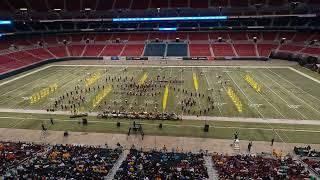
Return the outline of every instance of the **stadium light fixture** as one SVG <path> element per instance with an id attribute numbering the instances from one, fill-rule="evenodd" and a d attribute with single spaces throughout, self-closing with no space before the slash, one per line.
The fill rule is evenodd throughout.
<path id="1" fill-rule="evenodd" d="M 20 11 L 27 11 L 29 9 L 25 8 L 20 8 Z"/>
<path id="2" fill-rule="evenodd" d="M 55 8 L 54 11 L 61 11 L 61 9 L 59 8 Z"/>
<path id="3" fill-rule="evenodd" d="M 83 10 L 87 11 L 91 11 L 93 9 L 89 8 L 86 8 Z"/>
<path id="4" fill-rule="evenodd" d="M 0 25 L 11 25 L 12 23 L 12 21 L 8 20 L 0 20 Z"/>
<path id="5" fill-rule="evenodd" d="M 177 28 L 159 28 L 159 31 L 177 31 Z"/>
<path id="6" fill-rule="evenodd" d="M 138 22 L 155 21 L 182 21 L 199 20 L 225 20 L 229 18 L 226 16 L 197 16 L 195 17 L 157 17 L 153 18 L 149 17 L 141 18 L 113 18 L 112 21 L 115 22 Z"/>

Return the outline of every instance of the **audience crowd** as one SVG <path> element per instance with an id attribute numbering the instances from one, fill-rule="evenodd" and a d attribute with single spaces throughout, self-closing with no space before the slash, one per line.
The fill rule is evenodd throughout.
<path id="1" fill-rule="evenodd" d="M 104 179 L 119 157 L 122 152 L 122 149 L 109 149 L 100 147 L 69 145 L 61 145 L 47 146 L 44 149 L 44 146 L 34 145 L 28 144 L 29 148 L 39 150 L 38 153 L 31 153 L 35 150 L 31 152 L 29 156 L 25 156 L 21 155 L 19 159 L 14 160 L 21 163 L 14 164 L 16 165 L 2 173 L 5 180 L 14 178 L 21 179 Z"/>
<path id="2" fill-rule="evenodd" d="M 213 157 L 213 162 L 215 167 L 218 171 L 220 179 L 300 179 L 309 178 L 309 172 L 304 166 L 290 158 L 278 158 L 263 156 L 241 155 L 232 156 L 215 154 Z"/>
<path id="3" fill-rule="evenodd" d="M 145 152 L 134 149 L 131 149 L 126 159 L 122 164 L 116 174 L 115 177 L 116 180 L 130 179 L 145 180 L 152 180 L 179 179 L 183 180 L 188 179 L 193 179 L 200 180 L 208 178 L 208 174 L 206 168 L 203 154 L 181 153 L 178 152 L 154 151 Z"/>
<path id="4" fill-rule="evenodd" d="M 305 163 L 311 168 L 320 176 L 320 151 L 312 150 L 313 149 L 309 146 L 305 147 L 294 147 L 294 151 L 296 155 L 301 156 L 303 158 L 303 162 Z"/>
<path id="5" fill-rule="evenodd" d="M 0 177 L 4 174 L 6 170 L 13 166 L 13 167 L 19 165 L 19 163 L 23 160 L 27 158 L 33 157 L 35 155 L 39 152 L 43 151 L 43 150 L 45 146 L 43 145 L 28 143 L 19 142 L 15 143 L 11 142 L 0 142 Z"/>

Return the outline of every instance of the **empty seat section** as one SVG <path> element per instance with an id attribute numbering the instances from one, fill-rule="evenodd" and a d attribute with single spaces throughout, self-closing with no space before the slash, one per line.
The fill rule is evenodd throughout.
<path id="1" fill-rule="evenodd" d="M 43 41 L 44 41 L 49 44 L 57 44 L 57 41 L 56 36 L 45 36 L 44 38 L 43 36 Z"/>
<path id="2" fill-rule="evenodd" d="M 300 32 L 296 33 L 296 34 L 292 40 L 294 42 L 303 42 L 308 40 L 313 34 L 311 33 L 298 33 Z"/>
<path id="3" fill-rule="evenodd" d="M 189 7 L 188 1 L 184 0 L 171 0 L 170 3 L 170 7 Z"/>
<path id="4" fill-rule="evenodd" d="M 283 38 L 286 38 L 286 40 L 291 40 L 295 34 L 294 32 L 280 32 L 278 38 L 279 40 Z"/>
<path id="5" fill-rule="evenodd" d="M 60 46 L 56 47 L 48 47 L 47 49 L 53 54 L 57 57 L 67 57 L 68 55 L 66 49 L 66 47 L 64 46 Z"/>
<path id="6" fill-rule="evenodd" d="M 146 9 L 150 6 L 149 5 L 150 0 L 140 0 L 138 1 L 134 1 L 133 0 L 131 9 Z"/>
<path id="7" fill-rule="evenodd" d="M 189 40 L 192 41 L 200 41 L 198 40 L 203 41 L 208 41 L 209 39 L 208 33 L 202 32 L 196 32 L 194 33 L 189 33 Z"/>
<path id="8" fill-rule="evenodd" d="M 229 32 L 230 39 L 234 41 L 235 40 L 247 40 L 247 37 L 246 32 Z"/>
<path id="9" fill-rule="evenodd" d="M 274 44 L 257 44 L 257 47 L 259 55 L 263 57 L 268 57 L 270 54 L 272 50 L 277 49 L 278 45 Z"/>
<path id="10" fill-rule="evenodd" d="M 199 57 L 203 56 L 207 57 L 212 56 L 211 51 L 210 53 L 210 48 L 209 44 L 189 44 L 189 50 L 190 56 L 195 57 Z"/>
<path id="11" fill-rule="evenodd" d="M 104 41 L 102 42 L 109 40 L 111 38 L 111 34 L 97 34 L 95 40 L 96 41 Z"/>
<path id="12" fill-rule="evenodd" d="M 112 36 L 111 40 L 116 40 L 118 38 L 122 41 L 128 40 L 129 39 L 129 35 L 131 34 L 125 33 L 114 33 L 116 34 L 112 34 Z"/>
<path id="13" fill-rule="evenodd" d="M 70 56 L 81 56 L 85 46 L 83 45 L 69 45 L 71 46 L 67 46 L 68 50 L 69 50 Z"/>
<path id="14" fill-rule="evenodd" d="M 187 40 L 188 38 L 188 34 L 187 33 L 179 32 L 174 32 L 172 33 L 168 33 L 168 39 L 171 40 L 176 40 L 174 39 L 179 38 L 181 40 Z"/>
<path id="15" fill-rule="evenodd" d="M 109 44 L 111 45 L 107 45 L 103 50 L 101 53 L 101 56 L 119 56 L 122 51 L 124 47 L 124 45 L 120 44 Z"/>
<path id="16" fill-rule="evenodd" d="M 193 8 L 208 8 L 209 2 L 208 0 L 190 0 L 190 7 Z"/>
<path id="17" fill-rule="evenodd" d="M 72 34 L 71 37 L 72 42 L 78 42 L 82 41 L 83 37 L 83 35 L 81 34 Z"/>
<path id="18" fill-rule="evenodd" d="M 26 51 L 32 54 L 37 57 L 38 57 L 43 60 L 45 59 L 49 59 L 54 57 L 46 50 L 42 48 L 38 48 L 40 49 L 26 50 Z"/>
<path id="19" fill-rule="evenodd" d="M 166 44 L 160 43 L 149 43 L 151 44 L 147 44 L 145 48 L 144 56 L 164 56 L 166 47 Z"/>
<path id="20" fill-rule="evenodd" d="M 279 50 L 288 51 L 296 52 L 299 51 L 305 47 L 301 46 L 287 44 L 286 45 L 282 45 L 279 49 Z"/>
<path id="21" fill-rule="evenodd" d="M 213 33 L 209 33 L 209 35 L 210 39 L 215 41 L 216 39 L 217 41 L 220 36 L 223 40 L 229 40 L 230 39 L 228 33 L 226 32 L 211 32 Z"/>
<path id="22" fill-rule="evenodd" d="M 129 39 L 129 41 L 146 41 L 148 38 L 148 34 L 146 33 L 134 33 L 133 35 L 132 33 Z"/>
<path id="23" fill-rule="evenodd" d="M 259 32 L 249 32 L 247 33 L 248 35 L 249 40 L 251 40 L 255 37 L 257 37 L 258 41 L 259 40 L 262 38 L 262 34 Z"/>
<path id="24" fill-rule="evenodd" d="M 319 57 L 320 53 L 320 48 L 313 48 L 309 47 L 301 51 L 304 53 L 315 55 L 318 55 Z"/>
<path id="25" fill-rule="evenodd" d="M 143 52 L 144 46 L 144 44 L 138 44 L 134 45 L 130 44 L 127 44 L 124 48 L 123 52 L 122 52 L 121 56 L 141 56 Z"/>
<path id="26" fill-rule="evenodd" d="M 188 56 L 188 45 L 186 44 L 168 44 L 167 51 L 167 52 L 166 56 Z"/>
<path id="27" fill-rule="evenodd" d="M 213 44 L 211 46 L 215 57 L 216 56 L 235 56 L 235 55 L 232 48 L 230 44 Z"/>
<path id="28" fill-rule="evenodd" d="M 156 39 L 157 38 L 159 38 L 159 40 L 167 40 L 167 38 L 168 34 L 166 33 L 150 33 L 149 38 L 149 40 L 153 40 L 152 41 Z"/>
<path id="29" fill-rule="evenodd" d="M 0 43 L 0 50 L 7 49 L 9 48 L 12 43 L 8 41 L 4 40 L 1 40 Z"/>
<path id="30" fill-rule="evenodd" d="M 130 5 L 131 1 L 132 0 L 116 0 L 114 7 L 116 9 L 128 9 Z"/>
<path id="31" fill-rule="evenodd" d="M 106 45 L 87 45 L 83 54 L 83 56 L 98 56 L 101 52 L 105 46 Z"/>
<path id="32" fill-rule="evenodd" d="M 3 64 L 1 64 L 1 68 L 2 67 L 9 70 L 17 69 L 21 67 L 25 66 L 29 64 L 32 64 L 30 63 L 23 62 L 19 61 L 15 61 L 14 59 L 14 61 Z"/>
<path id="33" fill-rule="evenodd" d="M 8 62 L 13 62 L 13 59 L 10 58 L 5 56 L 0 55 L 0 66 L 3 64 L 10 63 Z"/>
<path id="34" fill-rule="evenodd" d="M 18 51 L 20 52 L 16 52 L 8 54 L 9 57 L 20 61 L 22 62 L 26 62 L 27 63 L 40 61 L 41 59 L 30 54 L 24 51 Z"/>
<path id="35" fill-rule="evenodd" d="M 233 45 L 236 51 L 239 56 L 251 56 L 249 57 L 258 56 L 256 55 L 255 46 L 253 44 L 235 44 Z"/>
<path id="36" fill-rule="evenodd" d="M 277 35 L 277 32 L 264 32 L 263 35 L 263 40 L 270 41 L 274 41 Z"/>

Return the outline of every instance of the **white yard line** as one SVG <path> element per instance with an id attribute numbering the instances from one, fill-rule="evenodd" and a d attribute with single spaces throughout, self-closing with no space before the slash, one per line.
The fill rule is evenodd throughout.
<path id="1" fill-rule="evenodd" d="M 256 77 L 263 85 L 263 86 L 267 88 L 273 93 L 277 96 L 284 102 L 286 102 L 284 103 L 288 106 L 290 105 L 287 101 L 282 98 L 282 96 L 281 96 L 274 91 L 261 80 L 260 78 Z M 304 120 L 308 119 L 306 116 L 295 108 L 293 108 L 297 113 L 301 115 Z M 260 70 L 259 72 L 263 74 Z"/>
<path id="2" fill-rule="evenodd" d="M 251 98 L 248 97 L 236 82 L 237 81 L 233 81 L 235 80 L 230 76 L 228 72 L 226 70 L 225 74 L 226 73 L 237 87 L 246 98 L 252 105 L 253 103 L 252 101 Z M 264 118 L 263 114 L 259 111 L 257 107 L 254 107 L 254 108 L 260 115 L 260 117 L 264 119 Z"/>
<path id="3" fill-rule="evenodd" d="M 209 88 L 211 90 L 211 94 L 212 94 L 214 100 L 217 101 L 217 99 L 213 92 L 211 85 L 211 84 L 208 79 L 207 75 L 204 73 L 205 78 Z M 217 106 L 221 117 L 222 116 L 223 116 L 220 106 L 219 105 Z"/>
<path id="4" fill-rule="evenodd" d="M 265 123 L 265 121 L 268 121 L 273 124 L 293 124 L 316 125 L 320 125 L 320 121 L 314 120 L 304 120 L 284 119 L 268 119 L 254 118 L 234 117 L 224 117 L 204 116 L 198 116 L 200 117 L 194 116 L 182 116 L 183 121 L 184 120 L 194 120 L 198 121 L 199 120 L 220 121 L 244 122 L 253 123 Z M 21 114 L 19 113 L 26 114 L 39 114 L 48 115 L 48 112 L 45 110 L 37 110 L 17 109 L 10 109 L 0 108 L 0 112 L 11 113 L 16 113 Z M 50 114 L 55 115 L 71 115 L 71 112 L 67 111 L 55 111 L 50 113 Z M 99 112 L 94 112 L 87 114 L 90 116 L 97 116 Z M 0 118 L 6 118 L 11 116 L 0 116 Z"/>
<path id="5" fill-rule="evenodd" d="M 27 83 L 23 85 L 13 89 L 5 93 L 0 95 L 0 97 L 4 96 L 8 94 L 23 88 L 24 87 L 35 82 L 36 81 L 40 80 L 38 79 L 43 79 L 49 76 L 53 73 L 55 73 L 57 72 L 54 72 L 50 73 L 44 76 L 37 79 L 35 79 L 31 81 L 30 81 Z"/>
<path id="6" fill-rule="evenodd" d="M 45 66 L 45 67 L 35 70 L 25 74 L 9 80 L 4 82 L 0 83 L 0 87 L 3 85 L 7 84 L 14 81 L 18 79 L 21 79 L 22 78 L 30 75 L 43 70 L 48 68 L 52 66 Z"/>
<path id="7" fill-rule="evenodd" d="M 320 130 L 315 130 L 297 129 L 293 129 L 273 128 L 269 128 L 251 127 L 231 126 L 220 126 L 216 125 L 212 127 L 214 128 L 225 129 L 231 129 L 258 130 L 272 131 L 276 130 L 279 131 L 300 132 L 310 132 L 319 133 L 320 131 Z M 25 121 L 29 121 L 33 120 L 40 121 L 49 121 L 49 119 L 36 118 L 24 117 L 0 117 L 0 119 L 20 119 L 19 123 L 17 124 L 20 124 Z M 170 124 L 166 124 L 166 123 L 162 125 L 174 127 L 188 127 L 203 128 L 203 126 L 196 125 L 192 125 Z M 105 121 L 89 120 L 89 123 L 111 124 L 113 124 L 116 122 L 112 121 Z M 61 122 L 78 122 L 78 120 L 77 119 L 71 120 L 73 119 L 54 119 L 54 121 Z M 156 123 L 142 123 L 140 124 L 145 125 L 158 126 L 158 124 Z M 121 122 L 122 124 L 126 124 L 128 125 L 133 124 L 129 121 L 127 122 Z"/>
<path id="8" fill-rule="evenodd" d="M 304 73 L 300 71 L 295 69 L 296 68 L 290 67 L 288 67 L 288 68 L 297 73 L 314 81 L 320 84 L 320 80 L 317 79 Z"/>
<path id="9" fill-rule="evenodd" d="M 125 64 L 109 64 L 87 65 L 66 65 L 54 64 L 49 66 L 61 66 L 59 67 L 67 66 L 65 67 L 72 66 L 84 66 L 101 67 L 124 67 L 122 66 L 131 67 L 168 67 L 198 67 L 202 68 L 209 67 L 231 67 L 248 68 L 292 68 L 289 66 L 248 66 L 234 65 L 236 66 L 226 65 L 151 65 L 145 64 L 141 65 L 137 64 L 138 65 L 129 64 L 123 65 Z"/>
<path id="10" fill-rule="evenodd" d="M 304 93 L 315 99 L 320 102 L 320 99 L 305 91 L 301 88 L 297 86 L 285 78 L 281 76 L 277 73 L 273 71 L 269 68 L 267 68 L 269 71 L 276 75 L 280 78 L 284 80 L 296 88 L 300 90 Z"/>
<path id="11" fill-rule="evenodd" d="M 287 118 L 280 112 L 278 108 L 277 108 L 263 96 L 260 92 L 255 92 L 257 93 L 270 105 L 283 117 L 281 118 L 285 118 L 283 119 Z M 256 78 L 255 76 L 254 78 Z"/>
<path id="12" fill-rule="evenodd" d="M 294 97 L 300 101 L 308 106 L 312 109 L 319 114 L 320 114 L 320 111 L 319 111 L 312 106 L 308 103 L 303 100 L 287 89 L 282 85 L 280 84 L 276 81 L 274 81 L 271 77 L 270 79 L 277 84 L 283 89 L 292 95 L 294 96 L 292 97 Z M 266 73 L 265 76 L 269 77 Z"/>

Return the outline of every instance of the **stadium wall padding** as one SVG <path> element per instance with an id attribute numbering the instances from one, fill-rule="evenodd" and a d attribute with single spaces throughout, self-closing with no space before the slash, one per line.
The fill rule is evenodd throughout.
<path id="1" fill-rule="evenodd" d="M 32 69 L 37 68 L 44 65 L 52 63 L 64 61 L 77 60 L 103 60 L 103 57 L 66 57 L 62 58 L 58 58 L 50 59 L 38 62 L 34 64 L 29 65 L 18 69 L 14 70 L 11 71 L 0 75 L 0 80 L 16 75 L 23 72 L 28 71 Z"/>

